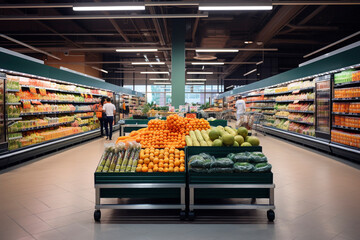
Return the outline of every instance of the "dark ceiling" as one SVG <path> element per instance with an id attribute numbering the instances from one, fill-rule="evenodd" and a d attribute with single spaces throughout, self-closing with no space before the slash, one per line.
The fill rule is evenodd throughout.
<path id="1" fill-rule="evenodd" d="M 233 11 L 209 12 L 209 18 L 188 18 L 186 28 L 186 48 L 276 48 L 278 51 L 241 51 L 237 53 L 215 53 L 200 54 L 200 57 L 216 57 L 218 61 L 234 63 L 218 67 L 205 66 L 204 70 L 210 70 L 218 73 L 211 77 L 225 82 L 225 87 L 231 85 L 240 85 L 259 80 L 296 67 L 301 63 L 317 56 L 359 40 L 359 35 L 307 58 L 303 56 L 350 35 L 360 30 L 360 5 L 279 5 L 274 6 L 272 11 L 249 11 L 243 12 Z M 82 53 L 102 60 L 94 61 L 88 60 L 85 64 L 97 66 L 110 72 L 101 76 L 109 82 L 122 85 L 131 73 L 146 69 L 169 70 L 171 58 L 171 41 L 172 19 L 161 18 L 98 19 L 78 20 L 74 19 L 44 20 L 5 20 L 1 18 L 19 16 L 78 16 L 89 15 L 89 12 L 75 12 L 70 8 L 24 8 L 9 9 L 0 7 L 0 32 L 8 36 L 50 53 L 59 52 L 73 54 Z M 113 49 L 121 47 L 151 47 L 169 49 L 155 53 L 145 53 L 150 62 L 157 59 L 168 62 L 167 66 L 148 68 L 131 66 L 130 61 L 144 61 L 144 53 L 116 53 Z M 197 6 L 157 6 L 147 8 L 139 14 L 199 14 Z M 0 37 L 0 46 L 44 60 L 45 55 Z M 89 1 L 72 1 L 62 0 L 34 1 L 0 0 L 0 4 L 25 4 L 91 2 Z M 92 15 L 113 15 L 132 14 L 131 12 L 91 12 Z M 186 61 L 195 61 L 196 54 L 194 50 L 186 50 Z M 235 64 L 239 62 L 258 62 L 264 60 L 264 64 Z M 200 70 L 203 68 L 187 65 L 187 70 Z M 257 71 L 244 77 L 244 73 L 257 67 Z M 245 44 L 245 41 L 252 41 L 252 44 Z M 84 64 L 78 61 L 71 64 Z"/>

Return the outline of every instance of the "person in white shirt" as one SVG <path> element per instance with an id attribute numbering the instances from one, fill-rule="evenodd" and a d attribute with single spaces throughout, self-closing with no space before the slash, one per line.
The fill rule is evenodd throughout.
<path id="1" fill-rule="evenodd" d="M 242 96 L 239 96 L 237 102 L 236 100 L 235 106 L 237 110 L 236 112 L 237 114 L 237 121 L 239 121 L 241 116 L 245 114 L 246 110 L 246 104 L 244 100 L 242 100 Z"/>
<path id="2" fill-rule="evenodd" d="M 104 112 L 106 117 L 104 122 L 106 135 L 106 140 L 112 140 L 112 129 L 114 120 L 114 116 L 116 113 L 116 109 L 115 105 L 111 103 L 111 99 L 107 97 L 106 102 L 103 106 L 103 112 Z"/>

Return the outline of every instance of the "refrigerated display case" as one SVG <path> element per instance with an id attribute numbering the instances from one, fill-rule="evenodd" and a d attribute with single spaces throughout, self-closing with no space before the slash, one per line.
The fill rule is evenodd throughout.
<path id="1" fill-rule="evenodd" d="M 316 89 L 316 126 L 315 131 L 316 133 L 316 137 L 322 138 L 330 140 L 331 120 L 331 75 L 325 75 L 315 79 Z"/>
<path id="2" fill-rule="evenodd" d="M 6 133 L 5 111 L 5 75 L 0 75 L 0 152 L 6 151 L 7 150 Z"/>

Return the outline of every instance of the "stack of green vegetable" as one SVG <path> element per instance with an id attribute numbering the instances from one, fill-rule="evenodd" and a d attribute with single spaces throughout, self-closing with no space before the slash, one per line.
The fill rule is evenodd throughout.
<path id="1" fill-rule="evenodd" d="M 120 143 L 116 145 L 111 144 L 111 145 L 105 147 L 105 150 L 99 162 L 96 172 L 110 173 L 117 172 L 135 172 L 137 165 L 141 148 L 140 144 L 135 142 L 131 142 L 127 145 L 124 143 Z"/>
<path id="2" fill-rule="evenodd" d="M 270 172 L 272 167 L 267 161 L 267 157 L 263 153 L 259 152 L 242 152 L 240 153 L 230 153 L 225 157 L 220 158 L 216 158 L 205 153 L 200 154 L 191 156 L 188 163 L 190 172 L 207 173 L 221 173 L 244 172 Z"/>

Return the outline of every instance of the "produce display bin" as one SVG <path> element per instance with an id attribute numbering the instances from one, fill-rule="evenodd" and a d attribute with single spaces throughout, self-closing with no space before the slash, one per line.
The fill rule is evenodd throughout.
<path id="1" fill-rule="evenodd" d="M 220 120 L 222 119 L 218 120 L 210 121 L 209 120 L 210 126 L 214 126 L 215 127 L 220 125 L 221 126 L 226 127 L 227 125 L 227 120 Z"/>
<path id="2" fill-rule="evenodd" d="M 123 124 L 122 126 L 121 124 L 120 131 L 120 136 L 125 136 L 125 133 L 130 133 L 131 131 L 135 131 L 140 129 L 142 128 L 146 128 L 147 126 L 147 124 Z"/>
<path id="3" fill-rule="evenodd" d="M 125 119 L 124 122 L 125 120 L 125 124 L 147 124 L 149 120 L 147 119 Z"/>
<path id="4" fill-rule="evenodd" d="M 188 201 L 189 205 L 189 211 L 188 215 L 191 220 L 195 218 L 194 211 L 196 209 L 268 209 L 267 216 L 269 221 L 273 221 L 275 218 L 274 208 L 275 210 L 274 199 L 274 192 L 273 175 L 271 172 L 265 173 L 196 173 L 189 171 L 188 174 L 187 186 L 189 190 L 189 197 Z M 206 153 L 216 157 L 224 157 L 229 153 L 262 151 L 262 147 L 258 146 L 259 147 L 189 147 L 185 148 L 185 153 L 187 161 L 189 160 L 190 156 L 202 153 Z M 227 205 L 221 204 L 211 205 L 197 204 L 195 200 L 202 199 L 226 199 L 228 198 L 248 198 L 252 199 L 251 204 L 235 204 Z M 269 204 L 256 204 L 256 198 L 264 198 L 269 199 Z"/>
<path id="5" fill-rule="evenodd" d="M 94 173 L 95 191 L 95 208 L 94 217 L 95 221 L 99 221 L 101 217 L 100 209 L 180 209 L 180 219 L 185 220 L 185 212 L 186 208 L 185 203 L 186 173 L 184 172 L 180 172 L 178 173 Z M 178 199 L 179 204 L 101 204 L 101 198 L 135 198 L 158 199 Z"/>

